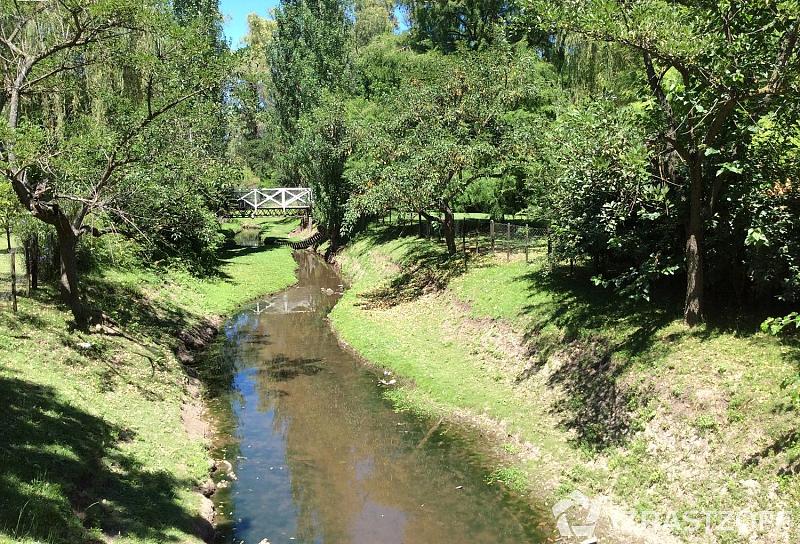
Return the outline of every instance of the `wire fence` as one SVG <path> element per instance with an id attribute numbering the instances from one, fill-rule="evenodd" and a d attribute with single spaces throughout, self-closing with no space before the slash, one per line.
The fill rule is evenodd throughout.
<path id="1" fill-rule="evenodd" d="M 28 236 L 24 243 L 18 243 L 12 237 L 12 249 L 0 249 L 0 311 L 16 310 L 15 300 L 22 296 L 30 296 L 32 290 L 36 290 L 43 282 L 49 282 L 55 279 L 59 269 L 57 244 L 54 235 L 47 234 L 40 236 Z"/>
<path id="2" fill-rule="evenodd" d="M 27 294 L 28 288 L 28 275 L 26 271 L 25 254 L 15 248 L 0 251 L 0 307 L 4 309 L 17 310 L 17 298 L 23 294 Z"/>
<path id="3" fill-rule="evenodd" d="M 525 254 L 527 261 L 534 255 L 540 256 L 545 253 L 550 254 L 551 247 L 549 228 L 538 226 L 531 226 L 524 216 L 511 222 L 497 222 L 479 214 L 462 214 L 454 219 L 454 236 L 457 250 L 465 254 L 484 255 L 490 253 L 505 255 L 510 260 L 513 255 Z M 416 235 L 420 237 L 444 242 L 443 222 L 436 217 L 430 218 L 418 213 L 392 211 L 377 219 L 380 224 L 396 226 L 400 235 Z"/>

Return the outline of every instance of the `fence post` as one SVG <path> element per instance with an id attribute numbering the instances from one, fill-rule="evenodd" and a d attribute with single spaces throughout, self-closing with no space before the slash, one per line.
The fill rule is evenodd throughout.
<path id="1" fill-rule="evenodd" d="M 490 239 L 491 249 L 494 254 L 495 251 L 495 227 L 494 220 L 490 218 Z"/>
<path id="2" fill-rule="evenodd" d="M 461 220 L 462 245 L 463 254 L 464 262 L 464 270 L 466 274 L 468 267 L 468 257 L 466 245 L 466 219 Z"/>
<path id="3" fill-rule="evenodd" d="M 529 263 L 529 226 L 526 222 L 525 230 L 526 228 L 525 239 L 525 256 L 526 264 Z"/>
<path id="4" fill-rule="evenodd" d="M 510 259 L 511 249 L 511 224 L 507 222 L 507 261 L 511 260 Z"/>
<path id="5" fill-rule="evenodd" d="M 29 290 L 34 290 L 38 289 L 39 264 L 40 252 L 40 247 L 38 239 L 38 235 L 33 235 L 31 243 L 31 262 Z"/>
<path id="6" fill-rule="evenodd" d="M 27 296 L 30 297 L 31 295 L 31 251 L 30 244 L 31 246 L 30 238 L 27 238 L 23 245 L 24 249 L 25 272 L 27 287 Z"/>
<path id="7" fill-rule="evenodd" d="M 16 249 L 12 247 L 9 251 L 9 255 L 11 260 L 10 266 L 11 276 L 11 286 L 12 308 L 13 312 L 17 312 L 18 308 L 17 304 L 16 281 L 16 268 L 15 264 L 16 258 Z"/>

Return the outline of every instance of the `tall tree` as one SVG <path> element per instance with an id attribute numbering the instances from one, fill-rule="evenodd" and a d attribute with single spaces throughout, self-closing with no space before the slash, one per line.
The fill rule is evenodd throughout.
<path id="1" fill-rule="evenodd" d="M 276 25 L 269 51 L 274 106 L 280 129 L 281 153 L 284 158 L 279 172 L 284 184 L 313 186 L 319 193 L 314 212 L 323 228 L 331 238 L 334 249 L 338 239 L 341 221 L 341 205 L 348 197 L 343 191 L 345 185 L 342 175 L 346 151 L 346 126 L 343 118 L 335 118 L 343 112 L 332 96 L 346 97 L 352 88 L 352 23 L 342 0 L 285 0 L 275 12 Z"/>
<path id="2" fill-rule="evenodd" d="M 345 206 L 350 194 L 349 182 L 344 176 L 345 165 L 352 151 L 352 139 L 344 103 L 341 97 L 327 93 L 319 106 L 301 117 L 299 124 L 299 133 L 295 151 L 302 182 L 313 189 L 315 217 L 324 225 L 330 240 L 329 252 L 333 253 L 338 250 L 341 229 L 345 212 Z"/>
<path id="3" fill-rule="evenodd" d="M 393 32 L 397 26 L 397 22 L 394 13 L 394 2 L 387 0 L 355 0 L 354 13 L 355 18 L 354 27 L 354 39 L 356 47 L 361 47 L 367 45 L 376 37 Z"/>
<path id="4" fill-rule="evenodd" d="M 317 105 L 324 91 L 335 92 L 347 88 L 350 69 L 350 50 L 351 24 L 346 14 L 345 5 L 341 0 L 285 0 L 275 12 L 276 25 L 268 51 L 273 87 L 275 109 L 286 145 L 291 147 L 296 136 L 296 125 L 301 115 Z"/>
<path id="5" fill-rule="evenodd" d="M 507 31 L 506 24 L 515 9 L 514 3 L 508 0 L 458 0 L 454 1 L 432 0 L 409 0 L 402 2 L 410 20 L 410 35 L 412 43 L 420 50 L 435 49 L 445 53 L 455 51 L 460 46 L 475 50 L 493 44 L 497 34 Z"/>

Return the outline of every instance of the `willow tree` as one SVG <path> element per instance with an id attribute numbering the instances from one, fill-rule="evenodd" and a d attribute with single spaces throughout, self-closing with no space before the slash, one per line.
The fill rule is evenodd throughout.
<path id="1" fill-rule="evenodd" d="M 122 232 L 146 239 L 163 235 L 168 243 L 177 243 L 183 220 L 174 221 L 164 230 L 156 227 L 169 219 L 158 205 L 181 197 L 169 194 L 171 178 L 160 176 L 168 169 L 150 171 L 150 165 L 165 165 L 164 156 L 178 146 L 177 158 L 199 158 L 205 151 L 191 142 L 204 143 L 198 129 L 209 110 L 202 97 L 218 88 L 219 44 L 209 38 L 209 22 L 201 18 L 179 22 L 168 4 L 157 2 L 131 2 L 127 0 L 93 0 L 21 2 L 2 0 L 0 4 L 0 61 L 3 77 L 2 120 L 0 124 L 0 167 L 23 207 L 34 217 L 53 226 L 58 238 L 61 267 L 59 287 L 78 324 L 85 324 L 89 318 L 80 295 L 76 249 L 82 236 Z M 195 200 L 191 197 L 180 204 L 186 207 Z"/>
<path id="2" fill-rule="evenodd" d="M 704 238 L 716 205 L 728 186 L 745 182 L 735 152 L 737 143 L 726 139 L 727 132 L 737 133 L 742 124 L 752 126 L 758 118 L 780 107 L 782 101 L 795 99 L 799 90 L 800 48 L 798 41 L 800 3 L 796 0 L 757 2 L 673 2 L 665 0 L 612 1 L 608 0 L 551 1 L 527 0 L 526 5 L 530 20 L 548 31 L 579 34 L 590 39 L 624 46 L 639 55 L 643 72 L 661 128 L 661 137 L 674 161 L 667 163 L 673 182 L 683 187 L 687 202 L 685 216 L 685 254 L 687 277 L 684 317 L 687 324 L 694 325 L 702 321 L 704 312 Z"/>
<path id="3" fill-rule="evenodd" d="M 355 20 L 353 29 L 355 45 L 359 47 L 367 45 L 374 39 L 379 36 L 392 33 L 397 27 L 397 22 L 394 13 L 394 2 L 391 0 L 355 0 L 354 5 L 354 16 Z"/>

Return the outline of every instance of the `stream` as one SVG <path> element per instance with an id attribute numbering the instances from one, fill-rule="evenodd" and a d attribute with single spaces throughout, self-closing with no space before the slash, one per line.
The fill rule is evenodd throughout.
<path id="1" fill-rule="evenodd" d="M 212 454 L 229 462 L 232 471 L 216 470 L 218 491 L 214 494 L 220 542 L 254 544 L 304 543 L 409 544 L 545 542 L 550 522 L 527 503 L 487 480 L 486 458 L 477 452 L 477 438 L 437 422 L 395 411 L 385 396 L 391 376 L 369 368 L 340 345 L 325 318 L 342 293 L 343 285 L 335 271 L 314 253 L 296 251 L 298 283 L 284 291 L 249 304 L 225 323 L 218 341 L 207 356 L 216 372 L 218 391 L 210 406 L 219 432 Z"/>

